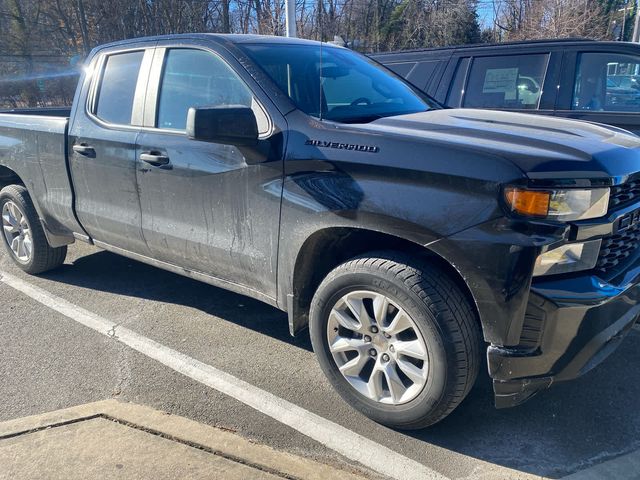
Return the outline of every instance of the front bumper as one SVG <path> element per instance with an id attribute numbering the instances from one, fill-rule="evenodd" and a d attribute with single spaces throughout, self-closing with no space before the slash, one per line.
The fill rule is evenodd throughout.
<path id="1" fill-rule="evenodd" d="M 608 282 L 590 274 L 553 279 L 538 280 L 532 284 L 525 320 L 521 344 L 514 347 L 490 346 L 487 353 L 489 372 L 494 381 L 495 403 L 498 408 L 515 406 L 525 401 L 538 392 L 556 382 L 572 379 L 584 374 L 604 360 L 618 345 L 631 328 L 640 314 L 640 259 L 614 281 Z"/>

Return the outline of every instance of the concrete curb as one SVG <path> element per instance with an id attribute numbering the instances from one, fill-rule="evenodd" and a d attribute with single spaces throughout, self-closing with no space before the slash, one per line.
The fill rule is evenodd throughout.
<path id="1" fill-rule="evenodd" d="M 349 472 L 320 463 L 275 450 L 270 447 L 253 443 L 236 434 L 143 406 L 110 400 L 93 403 L 0 423 L 0 447 L 3 441 L 33 433 L 74 424 L 98 418 L 102 418 L 213 454 L 269 474 L 291 479 L 323 480 L 329 478 L 339 478 L 347 480 L 361 480 L 365 477 L 355 471 Z"/>

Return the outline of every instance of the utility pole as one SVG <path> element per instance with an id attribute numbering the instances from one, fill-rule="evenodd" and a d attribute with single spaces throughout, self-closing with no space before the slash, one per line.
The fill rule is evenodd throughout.
<path id="1" fill-rule="evenodd" d="M 636 0 L 635 19 L 633 32 L 632 41 L 638 43 L 640 40 L 640 5 L 638 4 L 638 0 Z"/>
<path id="2" fill-rule="evenodd" d="M 296 28 L 295 2 L 296 0 L 285 0 L 285 7 L 286 29 L 286 37 L 297 37 Z"/>

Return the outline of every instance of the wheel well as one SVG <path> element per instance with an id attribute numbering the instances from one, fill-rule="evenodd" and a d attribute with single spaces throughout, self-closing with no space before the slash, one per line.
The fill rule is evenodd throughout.
<path id="1" fill-rule="evenodd" d="M 305 241 L 298 255 L 295 266 L 293 280 L 293 303 L 288 305 L 290 328 L 292 335 L 308 326 L 308 314 L 312 299 L 318 286 L 331 270 L 352 258 L 368 252 L 383 250 L 398 251 L 435 264 L 448 273 L 450 277 L 461 289 L 474 309 L 479 323 L 480 319 L 477 306 L 469 287 L 458 271 L 443 258 L 421 245 L 399 237 L 369 230 L 337 227 L 325 229 L 315 233 Z"/>
<path id="2" fill-rule="evenodd" d="M 1 189 L 9 185 L 16 184 L 24 185 L 24 183 L 20 177 L 12 170 L 7 167 L 0 165 L 0 189 Z"/>

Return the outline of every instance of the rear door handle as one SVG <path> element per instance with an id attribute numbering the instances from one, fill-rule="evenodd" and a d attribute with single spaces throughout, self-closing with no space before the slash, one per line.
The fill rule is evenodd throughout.
<path id="1" fill-rule="evenodd" d="M 167 156 L 159 153 L 153 152 L 148 152 L 140 154 L 140 160 L 151 165 L 160 167 L 161 166 L 167 166 L 170 162 L 170 158 Z"/>
<path id="2" fill-rule="evenodd" d="M 86 156 L 91 156 L 95 155 L 95 151 L 94 148 L 88 145 L 84 144 L 77 144 L 72 146 L 73 150 L 73 151 L 81 155 Z"/>

